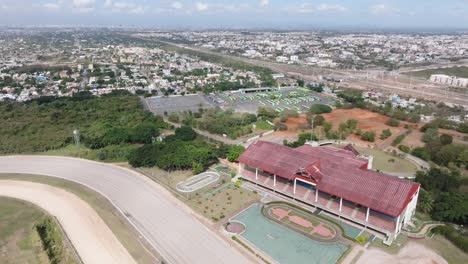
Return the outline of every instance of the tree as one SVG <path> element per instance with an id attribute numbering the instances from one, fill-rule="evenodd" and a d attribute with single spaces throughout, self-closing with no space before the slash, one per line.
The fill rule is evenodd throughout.
<path id="1" fill-rule="evenodd" d="M 434 204 L 434 200 L 431 193 L 421 189 L 419 193 L 419 197 L 417 207 L 417 209 L 425 213 L 429 213 L 432 211 Z"/>
<path id="2" fill-rule="evenodd" d="M 452 222 L 464 225 L 468 224 L 468 194 L 464 193 L 456 192 L 451 193 L 445 192 L 440 194 L 440 197 L 434 205 L 432 216 L 435 220 Z"/>
<path id="3" fill-rule="evenodd" d="M 151 124 L 140 124 L 133 129 L 131 133 L 131 141 L 134 143 L 138 143 L 147 144 L 152 142 L 153 137 L 159 136 L 159 130 L 155 125 Z"/>
<path id="4" fill-rule="evenodd" d="M 332 128 L 332 124 L 329 122 L 324 122 L 323 125 L 325 133 L 328 133 Z"/>
<path id="5" fill-rule="evenodd" d="M 431 153 L 424 147 L 417 147 L 412 150 L 411 154 L 424 160 L 430 160 L 431 158 Z"/>
<path id="6" fill-rule="evenodd" d="M 192 170 L 193 174 L 198 175 L 196 174 L 200 174 L 203 170 L 203 165 L 194 161 L 193 163 L 192 161 Z"/>
<path id="7" fill-rule="evenodd" d="M 175 137 L 183 141 L 190 141 L 194 140 L 197 136 L 196 132 L 190 127 L 188 126 L 183 126 L 179 128 L 178 127 L 175 131 Z"/>
<path id="8" fill-rule="evenodd" d="M 448 192 L 455 191 L 459 188 L 461 180 L 460 172 L 457 170 L 451 170 L 432 167 L 428 172 L 418 171 L 416 176 L 415 181 L 421 183 L 421 186 L 426 190 L 431 192 L 433 191 Z"/>
<path id="9" fill-rule="evenodd" d="M 460 166 L 464 162 L 459 162 L 462 161 L 458 158 L 463 156 L 466 151 L 468 151 L 468 147 L 464 145 L 458 144 L 449 144 L 451 145 L 446 145 L 441 148 L 433 157 L 434 162 L 438 164 L 448 166 L 450 162 L 451 163 L 455 163 L 455 164 Z"/>
<path id="10" fill-rule="evenodd" d="M 239 145 L 230 145 L 228 150 L 227 157 L 228 161 L 233 162 L 237 160 L 239 156 L 243 153 L 245 149 L 243 146 Z"/>
<path id="11" fill-rule="evenodd" d="M 273 108 L 267 107 L 259 107 L 257 111 L 257 115 L 258 117 L 262 117 L 264 119 L 273 119 L 278 116 L 278 114 Z"/>
<path id="12" fill-rule="evenodd" d="M 440 137 L 440 141 L 442 145 L 448 145 L 452 143 L 453 141 L 453 137 L 450 135 L 446 134 L 442 134 Z"/>
<path id="13" fill-rule="evenodd" d="M 297 80 L 297 85 L 300 87 L 304 87 L 305 85 L 305 81 L 301 79 L 299 80 Z"/>
<path id="14" fill-rule="evenodd" d="M 321 115 L 318 115 L 314 116 L 314 127 L 321 126 L 324 124 L 325 120 L 325 118 Z"/>
<path id="15" fill-rule="evenodd" d="M 330 106 L 322 104 L 314 104 L 316 105 L 312 105 L 309 110 L 309 113 L 314 114 L 330 113 L 332 110 L 332 108 Z"/>
<path id="16" fill-rule="evenodd" d="M 442 145 L 437 129 L 432 128 L 428 128 L 425 132 L 422 138 L 422 141 L 426 143 L 425 148 L 431 153 L 431 157 L 435 157 L 438 151 L 441 149 Z"/>

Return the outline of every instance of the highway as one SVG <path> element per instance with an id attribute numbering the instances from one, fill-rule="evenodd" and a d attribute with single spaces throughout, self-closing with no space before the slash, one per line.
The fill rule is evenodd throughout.
<path id="1" fill-rule="evenodd" d="M 191 209 L 175 198 L 165 189 L 144 176 L 134 171 L 112 165 L 81 159 L 63 157 L 41 156 L 5 156 L 0 158 L 0 173 L 21 173 L 47 175 L 73 181 L 84 185 L 96 191 L 107 198 L 128 220 L 165 259 L 169 263 L 180 264 L 233 263 L 231 264 L 252 263 L 245 256 L 198 220 Z"/>

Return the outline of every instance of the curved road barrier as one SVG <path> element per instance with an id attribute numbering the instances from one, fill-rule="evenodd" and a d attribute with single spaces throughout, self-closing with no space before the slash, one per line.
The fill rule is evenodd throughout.
<path id="1" fill-rule="evenodd" d="M 177 264 L 234 263 L 251 263 L 248 259 L 226 241 L 220 238 L 216 233 L 205 226 L 193 215 L 193 211 L 187 206 L 175 198 L 164 188 L 142 175 L 134 171 L 109 164 L 74 158 L 46 156 L 6 156 L 0 158 L 0 173 L 20 173 L 46 175 L 61 178 L 82 184 L 106 197 L 159 253 L 170 263 Z"/>
<path id="2" fill-rule="evenodd" d="M 181 182 L 176 185 L 176 188 L 179 192 L 188 193 L 196 191 L 217 181 L 220 177 L 221 176 L 217 173 L 208 171 L 210 172 L 204 172 L 200 174 L 193 176 L 186 180 Z"/>
<path id="3" fill-rule="evenodd" d="M 85 264 L 117 263 L 126 264 L 132 264 L 136 263 L 127 251 L 100 217 L 89 205 L 74 195 L 58 188 L 43 184 L 20 181 L 0 180 L 0 196 L 10 197 L 30 202 L 42 208 L 50 214 L 56 217 L 81 258 Z"/>

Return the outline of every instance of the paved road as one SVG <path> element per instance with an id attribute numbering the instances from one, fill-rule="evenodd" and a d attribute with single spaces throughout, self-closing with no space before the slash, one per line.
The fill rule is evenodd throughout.
<path id="1" fill-rule="evenodd" d="M 198 221 L 189 208 L 171 195 L 167 190 L 138 173 L 112 165 L 74 158 L 34 156 L 7 156 L 0 158 L 0 173 L 22 173 L 47 175 L 62 178 L 80 183 L 93 189 L 108 198 L 142 234 L 169 263 L 185 264 L 228 263 L 238 264 L 251 262 L 243 255 L 215 233 Z"/>
<path id="2" fill-rule="evenodd" d="M 27 201 L 35 204 L 57 218 L 74 247 L 85 264 L 100 264 L 105 263 L 128 264 L 137 264 L 122 245 L 109 228 L 94 210 L 85 202 L 76 196 L 70 193 L 58 188 L 43 184 L 20 181 L 0 180 L 0 196 L 5 196 Z"/>

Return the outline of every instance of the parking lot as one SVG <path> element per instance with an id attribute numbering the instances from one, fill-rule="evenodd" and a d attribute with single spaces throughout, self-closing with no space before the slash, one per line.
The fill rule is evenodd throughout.
<path id="1" fill-rule="evenodd" d="M 214 94 L 207 96 L 212 103 L 218 106 L 234 108 L 237 112 L 243 112 L 256 113 L 259 107 L 269 107 L 275 109 L 275 111 L 280 112 L 287 110 L 295 110 L 299 112 L 303 112 L 310 108 L 311 105 L 316 104 L 330 104 L 334 102 L 331 98 L 318 93 L 316 93 L 304 88 L 283 88 L 267 92 L 249 93 L 243 93 L 238 91 L 232 92 L 226 92 Z"/>
<path id="2" fill-rule="evenodd" d="M 213 93 L 208 95 L 200 94 L 180 96 L 156 97 L 146 98 L 146 102 L 149 109 L 154 113 L 161 115 L 165 113 L 188 111 L 196 112 L 201 108 L 208 108 L 219 107 L 223 109 L 227 109 L 231 108 L 238 112 L 257 113 L 258 107 L 269 107 L 280 113 L 285 110 L 295 110 L 299 112 L 305 112 L 311 105 L 318 104 L 334 104 L 334 99 L 325 95 L 311 91 L 305 88 L 298 88 L 292 87 L 290 88 L 272 89 L 272 91 L 252 92 L 247 93 L 242 90 Z"/>

